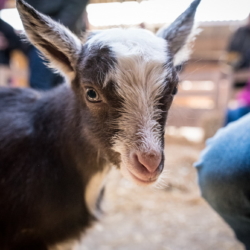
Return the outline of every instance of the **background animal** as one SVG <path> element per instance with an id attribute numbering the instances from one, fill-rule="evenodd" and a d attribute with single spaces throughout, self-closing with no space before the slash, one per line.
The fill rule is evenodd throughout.
<path id="1" fill-rule="evenodd" d="M 50 62 L 50 66 L 65 76 L 67 83 L 49 92 L 39 92 L 29 89 L 19 89 L 1 88 L 0 94 L 0 250 L 13 250 L 44 250 L 56 243 L 76 238 L 90 225 L 97 215 L 103 194 L 105 179 L 112 165 L 119 168 L 125 177 L 141 185 L 148 185 L 155 182 L 164 168 L 164 129 L 168 111 L 177 88 L 178 80 L 176 67 L 182 63 L 179 53 L 185 45 L 192 29 L 195 12 L 200 1 L 195 0 L 187 10 L 168 28 L 163 28 L 156 36 L 149 31 L 136 29 L 113 29 L 99 32 L 89 37 L 84 43 L 66 28 L 32 8 L 22 0 L 17 0 L 17 6 L 29 40 L 35 45 Z"/>

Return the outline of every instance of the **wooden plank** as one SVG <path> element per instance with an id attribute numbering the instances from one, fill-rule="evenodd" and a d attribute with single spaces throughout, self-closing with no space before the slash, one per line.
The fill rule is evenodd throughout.
<path id="1" fill-rule="evenodd" d="M 122 2 L 133 1 L 137 1 L 137 0 L 90 0 L 91 5 L 92 4 L 99 3 L 105 3 L 118 2 Z M 139 3 L 140 1 L 139 0 L 138 1 Z"/>

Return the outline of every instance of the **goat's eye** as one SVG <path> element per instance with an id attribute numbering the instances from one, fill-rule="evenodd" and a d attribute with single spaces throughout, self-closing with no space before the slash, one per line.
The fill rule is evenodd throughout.
<path id="1" fill-rule="evenodd" d="M 86 91 L 86 96 L 88 101 L 93 102 L 101 102 L 101 100 L 99 96 L 99 95 L 95 89 L 91 88 L 87 88 Z"/>
<path id="2" fill-rule="evenodd" d="M 172 95 L 176 95 L 178 92 L 178 88 L 176 87 L 175 86 L 172 92 Z"/>

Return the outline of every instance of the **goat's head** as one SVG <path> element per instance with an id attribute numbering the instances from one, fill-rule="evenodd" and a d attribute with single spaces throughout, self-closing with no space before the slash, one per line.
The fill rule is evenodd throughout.
<path id="1" fill-rule="evenodd" d="M 50 62 L 51 66 L 63 74 L 69 81 L 84 112 L 85 119 L 90 121 L 83 129 L 92 142 L 102 151 L 109 160 L 118 166 L 126 177 L 140 184 L 146 184 L 153 183 L 162 171 L 164 162 L 164 129 L 168 111 L 177 88 L 177 68 L 183 61 L 178 60 L 180 52 L 185 45 L 193 26 L 195 12 L 200 0 L 195 0 L 188 9 L 167 28 L 161 29 L 156 36 L 151 32 L 140 29 L 112 29 L 95 33 L 88 37 L 85 43 L 82 42 L 66 28 L 47 17 L 39 13 L 22 0 L 17 0 L 17 6 L 29 39 L 43 54 Z"/>

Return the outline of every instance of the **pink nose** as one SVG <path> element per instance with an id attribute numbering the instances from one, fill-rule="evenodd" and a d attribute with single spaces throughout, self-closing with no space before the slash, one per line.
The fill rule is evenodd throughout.
<path id="1" fill-rule="evenodd" d="M 152 152 L 147 154 L 138 152 L 136 152 L 137 159 L 140 164 L 145 168 L 146 168 L 149 173 L 154 173 L 158 168 L 159 167 L 162 160 L 162 155 L 160 153 Z"/>

